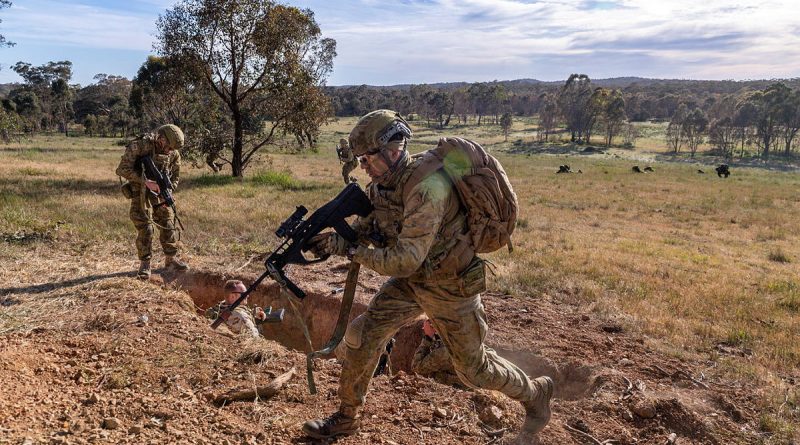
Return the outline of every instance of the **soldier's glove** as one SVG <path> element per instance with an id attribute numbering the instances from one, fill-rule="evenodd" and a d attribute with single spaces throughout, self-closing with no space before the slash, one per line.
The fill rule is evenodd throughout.
<path id="1" fill-rule="evenodd" d="M 318 259 L 329 255 L 345 256 L 351 244 L 335 232 L 327 232 L 316 235 L 309 240 L 305 250 L 311 251 Z"/>

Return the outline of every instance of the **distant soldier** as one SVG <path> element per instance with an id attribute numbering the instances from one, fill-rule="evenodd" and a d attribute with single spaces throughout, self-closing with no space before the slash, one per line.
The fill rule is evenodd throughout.
<path id="1" fill-rule="evenodd" d="M 267 318 L 267 315 L 263 309 L 259 307 L 251 309 L 247 307 L 247 298 L 234 309 L 229 317 L 225 322 L 226 326 L 234 333 L 239 334 L 243 332 L 254 338 L 261 336 L 256 324 L 262 324 Z M 241 293 L 247 291 L 243 282 L 239 280 L 228 280 L 223 287 L 226 294 L 225 300 L 208 310 L 205 314 L 210 318 L 216 318 L 222 311 L 226 309 L 238 299 Z"/>
<path id="2" fill-rule="evenodd" d="M 342 138 L 336 148 L 339 159 L 342 164 L 342 175 L 345 185 L 358 180 L 349 174 L 359 166 L 358 160 L 354 155 L 351 150 L 347 139 Z"/>
<path id="3" fill-rule="evenodd" d="M 184 134 L 179 127 L 170 124 L 161 126 L 154 132 L 133 141 L 127 146 L 115 173 L 128 181 L 123 187 L 123 192 L 131 201 L 129 216 L 137 231 L 136 245 L 140 265 L 137 274 L 138 278 L 146 280 L 150 277 L 151 269 L 153 225 L 159 228 L 159 238 L 165 257 L 165 267 L 180 270 L 187 270 L 188 266 L 177 258 L 179 233 L 176 227 L 176 215 L 171 207 L 158 201 L 159 185 L 151 178 L 145 178 L 141 165 L 137 165 L 137 161 L 144 156 L 150 155 L 156 166 L 172 183 L 173 187 L 177 187 L 180 175 L 181 157 L 179 151 L 184 145 Z"/>

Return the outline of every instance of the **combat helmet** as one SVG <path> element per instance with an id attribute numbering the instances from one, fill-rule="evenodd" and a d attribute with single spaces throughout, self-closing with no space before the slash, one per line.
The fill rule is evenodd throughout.
<path id="1" fill-rule="evenodd" d="M 167 139 L 168 143 L 173 149 L 178 150 L 182 149 L 184 142 L 184 134 L 182 130 L 177 126 L 172 124 L 163 125 L 157 128 L 158 135 L 162 135 Z"/>
<path id="2" fill-rule="evenodd" d="M 349 135 L 349 144 L 353 154 L 357 157 L 370 153 L 374 153 L 378 151 L 396 136 L 401 135 L 406 139 L 411 138 L 412 132 L 407 122 L 397 112 L 383 109 L 371 112 L 361 117 Z"/>

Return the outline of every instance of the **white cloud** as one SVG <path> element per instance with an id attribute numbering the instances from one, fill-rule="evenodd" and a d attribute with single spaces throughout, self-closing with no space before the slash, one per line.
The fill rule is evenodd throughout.
<path id="1" fill-rule="evenodd" d="M 360 1 L 360 9 L 339 13 L 339 6 L 329 8 L 320 1 L 304 1 L 316 11 L 325 34 L 338 40 L 336 67 L 347 66 L 348 76 L 358 72 L 377 73 L 380 66 L 391 67 L 382 78 L 343 79 L 335 72 L 331 83 L 391 83 L 394 78 L 424 82 L 440 76 L 441 72 L 463 72 L 456 80 L 510 79 L 519 77 L 562 78 L 569 74 L 570 55 L 577 64 L 590 60 L 597 66 L 587 72 L 605 72 L 616 76 L 651 75 L 679 77 L 738 78 L 796 76 L 800 57 L 800 18 L 789 1 L 743 1 L 713 0 L 639 1 L 627 0 L 599 2 L 581 1 L 449 0 L 433 2 L 413 2 L 387 10 L 386 2 Z M 648 71 L 654 66 L 641 63 L 659 60 L 660 74 Z M 419 70 L 415 75 L 400 72 L 405 64 Z"/>
<path id="2" fill-rule="evenodd" d="M 287 0 L 290 5 L 312 8 L 325 36 L 337 39 L 337 56 L 331 84 L 469 81 L 530 77 L 555 81 L 578 69 L 594 77 L 639 75 L 652 77 L 721 78 L 797 77 L 800 73 L 800 18 L 790 0 L 396 0 L 391 2 L 382 0 Z M 151 51 L 156 17 L 176 2 L 172 0 L 143 0 L 123 2 L 84 0 L 101 6 L 51 0 L 17 0 L 11 10 L 4 10 L 1 32 L 21 47 L 26 43 L 69 45 L 82 49 Z M 49 60 L 62 59 L 54 54 Z"/>
<path id="3" fill-rule="evenodd" d="M 132 50 L 149 50 L 152 44 L 155 27 L 155 19 L 160 11 L 152 7 L 152 13 L 146 14 L 132 11 L 93 6 L 72 2 L 45 0 L 32 0 L 23 2 L 16 2 L 4 17 L 3 32 L 7 38 L 20 44 L 27 42 L 37 44 L 56 43 L 60 45 L 72 45 L 89 48 Z"/>

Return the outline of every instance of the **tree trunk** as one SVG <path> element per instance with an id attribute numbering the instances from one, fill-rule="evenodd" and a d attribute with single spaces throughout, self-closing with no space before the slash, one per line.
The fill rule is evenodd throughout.
<path id="1" fill-rule="evenodd" d="M 232 176 L 239 178 L 243 177 L 244 166 L 243 163 L 243 119 L 241 113 L 236 109 L 233 114 L 234 120 L 234 138 L 232 152 Z"/>

